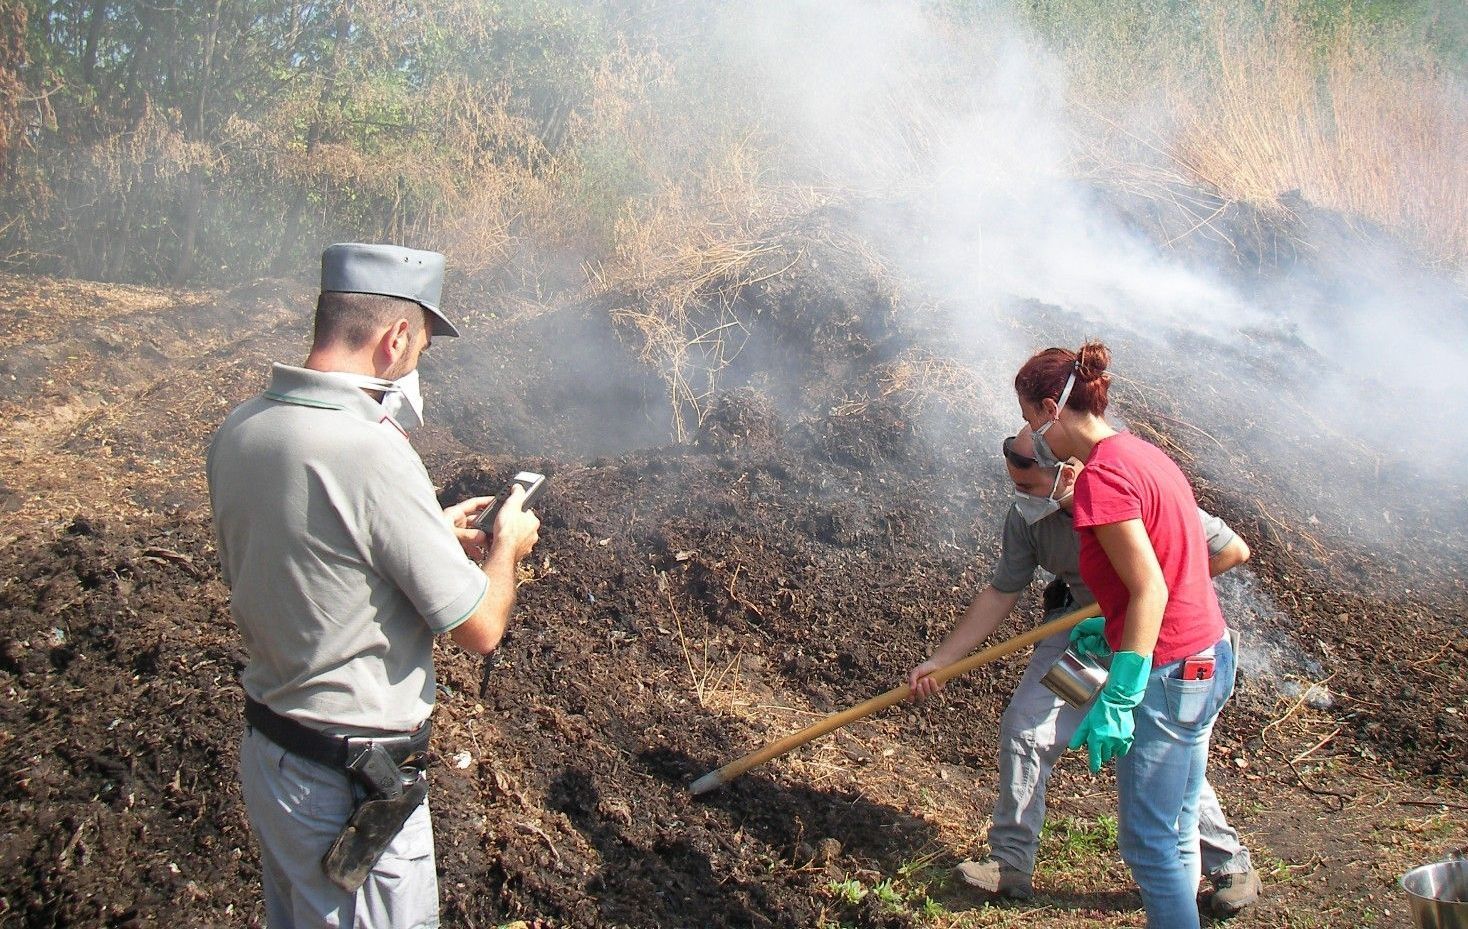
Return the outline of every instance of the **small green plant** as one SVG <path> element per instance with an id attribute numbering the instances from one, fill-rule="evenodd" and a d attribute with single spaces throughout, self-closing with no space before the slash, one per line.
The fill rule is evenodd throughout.
<path id="1" fill-rule="evenodd" d="M 945 918 L 948 914 L 946 908 L 941 904 L 924 894 L 918 909 L 919 915 L 928 920 L 937 920 Z"/>
<path id="2" fill-rule="evenodd" d="M 872 887 L 871 892 L 878 900 L 887 906 L 900 909 L 905 907 L 906 899 L 895 887 L 891 879 L 885 879 Z"/>
<path id="3" fill-rule="evenodd" d="M 1041 841 L 1045 850 L 1041 857 L 1051 860 L 1057 867 L 1077 864 L 1096 857 L 1111 855 L 1117 853 L 1118 825 L 1116 817 L 1111 815 L 1101 815 L 1092 820 L 1070 817 L 1051 817 L 1042 830 Z"/>
<path id="4" fill-rule="evenodd" d="M 935 876 L 935 862 L 939 856 L 939 852 L 935 851 L 909 860 L 901 864 L 897 870 L 897 877 L 903 881 L 923 885 L 930 883 Z"/>
<path id="5" fill-rule="evenodd" d="M 825 889 L 837 899 L 848 904 L 855 905 L 865 898 L 868 892 L 867 888 L 857 879 L 847 879 L 840 881 L 832 881 L 827 884 Z"/>

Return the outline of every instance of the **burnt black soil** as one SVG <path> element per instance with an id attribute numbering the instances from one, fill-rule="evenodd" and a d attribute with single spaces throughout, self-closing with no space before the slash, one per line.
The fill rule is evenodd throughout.
<path id="1" fill-rule="evenodd" d="M 857 775 L 814 780 L 797 767 L 769 765 L 697 800 L 686 791 L 691 779 L 789 730 L 791 717 L 761 713 L 761 703 L 830 713 L 893 686 L 933 648 L 986 577 L 1008 495 L 996 452 L 1011 416 L 894 382 L 892 362 L 926 346 L 922 323 L 897 321 L 889 282 L 832 258 L 821 271 L 770 282 L 743 295 L 766 308 L 742 364 L 690 443 L 669 445 L 661 385 L 587 303 L 494 325 L 486 338 L 437 347 L 425 375 L 433 425 L 417 437 L 446 501 L 498 490 L 517 469 L 549 473 L 540 544 L 524 572 L 516 626 L 488 660 L 441 646 L 433 798 L 445 926 L 491 926 L 517 918 L 555 926 L 812 926 L 831 914 L 859 927 L 912 925 L 910 911 L 833 903 L 827 883 L 847 873 L 890 873 L 939 841 L 935 821 L 860 785 L 864 748 L 853 742 L 846 756 Z M 159 370 L 142 387 L 154 415 L 132 416 L 109 407 L 70 426 L 54 441 L 79 459 L 127 461 L 128 511 L 86 506 L 22 524 L 15 506 L 0 591 L 1 926 L 257 925 L 259 872 L 234 779 L 243 653 L 230 621 L 199 481 L 201 453 L 222 412 L 258 388 L 270 359 L 296 360 L 301 337 L 281 311 L 300 295 L 283 286 L 266 327 L 240 330 Z M 1461 538 L 1444 533 L 1431 557 L 1315 527 L 1235 458 L 1217 455 L 1161 401 L 1119 406 L 1142 434 L 1168 443 L 1197 476 L 1200 498 L 1254 545 L 1253 573 L 1278 608 L 1257 632 L 1288 642 L 1332 676 L 1333 754 L 1423 792 L 1468 776 L 1468 723 L 1459 668 L 1468 657 Z M 992 771 L 997 716 L 1023 665 L 1013 661 L 948 689 L 947 703 L 897 710 L 903 743 L 938 767 Z M 1214 737 L 1220 793 L 1309 788 L 1286 753 L 1265 750 L 1266 730 L 1280 713 L 1278 682 L 1246 679 Z M 1165 350 L 1133 344 L 1130 372 L 1167 396 L 1173 369 Z M 556 339 L 575 331 L 584 347 L 571 378 Z M 730 709 L 733 679 L 750 704 Z M 1220 434 L 1223 445 L 1246 445 L 1247 434 Z M 1023 325 L 1056 323 L 1038 308 Z M 1251 759 L 1247 783 L 1231 762 Z M 28 478 L 6 474 L 17 495 Z"/>

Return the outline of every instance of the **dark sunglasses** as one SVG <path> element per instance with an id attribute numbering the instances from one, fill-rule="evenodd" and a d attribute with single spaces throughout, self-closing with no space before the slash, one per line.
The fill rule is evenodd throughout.
<path id="1" fill-rule="evenodd" d="M 1014 451 L 1012 447 L 1015 437 L 1011 436 L 1004 439 L 1002 445 L 1003 454 L 1009 464 L 1018 469 L 1027 469 L 1037 467 L 1038 463 L 1036 458 L 1023 455 Z"/>

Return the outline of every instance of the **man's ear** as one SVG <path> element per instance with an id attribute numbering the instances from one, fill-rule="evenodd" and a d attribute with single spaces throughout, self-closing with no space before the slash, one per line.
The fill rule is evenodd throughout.
<path id="1" fill-rule="evenodd" d="M 393 346 L 398 356 L 407 353 L 412 343 L 413 333 L 411 325 L 407 319 L 398 319 L 390 331 L 393 338 Z"/>
<path id="2" fill-rule="evenodd" d="M 407 319 L 398 319 L 381 332 L 375 348 L 375 361 L 380 371 L 392 368 L 396 363 L 409 349 L 412 339 L 412 329 Z"/>
<path id="3" fill-rule="evenodd" d="M 1062 474 L 1060 488 L 1063 493 L 1067 493 L 1073 490 L 1081 469 L 1080 463 L 1073 459 L 1069 459 L 1061 464 L 1060 469 Z"/>

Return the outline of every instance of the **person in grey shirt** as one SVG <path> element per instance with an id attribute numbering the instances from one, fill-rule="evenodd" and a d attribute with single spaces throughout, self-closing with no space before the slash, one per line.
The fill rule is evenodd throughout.
<path id="1" fill-rule="evenodd" d="M 246 725 L 240 751 L 240 778 L 248 819 L 260 850 L 266 922 L 272 928 L 430 929 L 439 925 L 437 882 L 424 760 L 435 693 L 433 637 L 445 633 L 459 646 L 481 654 L 495 649 L 505 631 L 515 599 L 516 567 L 538 541 L 538 519 L 520 506 L 525 492 L 517 486 L 498 514 L 489 537 L 471 522 L 494 498 L 476 497 L 443 509 L 405 430 L 422 418 L 415 377 L 419 357 L 435 337 L 459 334 L 439 308 L 444 259 L 439 253 L 353 242 L 324 251 L 313 344 L 303 367 L 275 364 L 267 390 L 232 411 L 208 449 L 207 474 L 221 568 L 249 660 L 242 672 Z"/>
<path id="2" fill-rule="evenodd" d="M 1079 540 L 1070 515 L 1071 489 L 1082 464 L 1069 462 L 1054 470 L 1038 466 L 1027 427 L 1004 443 L 1005 462 L 1018 497 L 1006 514 L 999 558 L 989 585 L 978 593 L 954 628 L 928 659 L 911 669 L 907 678 L 915 699 L 926 698 L 943 687 L 928 675 L 968 655 L 1010 615 L 1039 567 L 1057 578 L 1046 591 L 1045 622 L 1094 599 L 1079 575 Z M 990 852 L 980 860 L 962 862 L 955 871 L 966 884 L 995 895 L 1024 900 L 1033 894 L 1032 875 L 1045 813 L 1045 790 L 1052 768 L 1074 733 L 1085 711 L 1070 706 L 1041 683 L 1041 678 L 1068 645 L 1068 633 L 1060 632 L 1038 643 L 1000 723 L 999 786 L 988 841 Z M 1256 902 L 1262 886 L 1248 852 L 1225 819 L 1212 786 L 1205 782 L 1200 799 L 1199 825 L 1203 865 L 1211 886 L 1205 903 L 1216 916 L 1231 916 Z M 1199 509 L 1209 551 L 1212 577 L 1247 561 L 1250 549 L 1222 520 Z"/>

